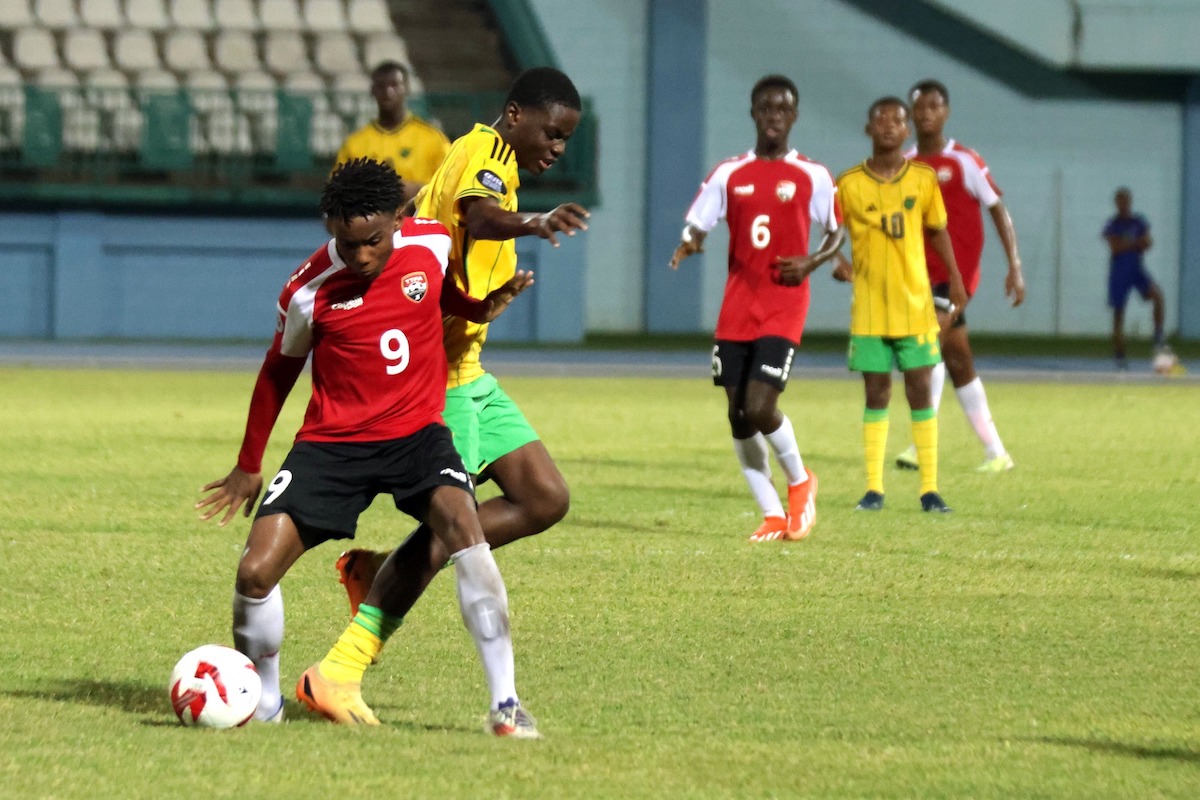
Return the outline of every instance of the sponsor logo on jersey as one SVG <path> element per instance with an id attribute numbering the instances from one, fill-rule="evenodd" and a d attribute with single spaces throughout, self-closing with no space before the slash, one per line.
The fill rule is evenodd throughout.
<path id="1" fill-rule="evenodd" d="M 478 172 L 475 179 L 483 186 L 488 189 L 499 194 L 506 194 L 506 188 L 502 179 L 494 172 L 485 169 Z"/>
<path id="2" fill-rule="evenodd" d="M 753 194 L 755 188 L 753 184 L 748 185 L 736 186 L 733 189 L 733 193 L 738 196 L 749 196 Z"/>
<path id="3" fill-rule="evenodd" d="M 795 196 L 796 186 L 795 182 L 785 180 L 778 183 L 776 189 L 777 196 L 781 202 L 788 202 Z"/>
<path id="4" fill-rule="evenodd" d="M 942 166 L 937 169 L 937 176 L 940 183 L 945 183 L 951 180 L 953 176 L 953 170 L 948 166 Z"/>
<path id="5" fill-rule="evenodd" d="M 345 301 L 333 303 L 329 306 L 333 310 L 352 310 L 361 306 L 364 304 L 364 299 L 361 296 Z"/>
<path id="6" fill-rule="evenodd" d="M 440 473 L 442 475 L 447 475 L 465 484 L 470 485 L 467 477 L 465 473 L 448 467 L 443 469 Z"/>
<path id="7" fill-rule="evenodd" d="M 415 302 L 419 302 L 426 296 L 428 289 L 428 284 L 426 273 L 422 271 L 420 272 L 410 273 L 402 278 L 402 290 L 407 297 Z"/>

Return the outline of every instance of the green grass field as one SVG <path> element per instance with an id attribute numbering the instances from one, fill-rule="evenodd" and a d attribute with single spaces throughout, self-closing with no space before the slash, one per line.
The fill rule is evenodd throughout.
<path id="1" fill-rule="evenodd" d="M 916 475 L 888 470 L 888 509 L 872 516 L 850 510 L 862 491 L 859 383 L 794 379 L 783 401 L 821 486 L 818 527 L 805 543 L 750 546 L 745 539 L 758 521 L 729 445 L 722 396 L 703 380 L 513 378 L 504 383 L 538 428 L 574 489 L 571 515 L 551 532 L 498 552 L 512 604 L 519 687 L 547 738 L 542 742 L 497 741 L 482 732 L 487 696 L 473 646 L 459 619 L 451 575 L 440 576 L 369 675 L 363 691 L 385 724 L 368 731 L 335 727 L 288 704 L 289 723 L 216 732 L 179 727 L 166 700 L 165 679 L 178 656 L 202 642 L 227 643 L 233 572 L 248 525 L 201 525 L 192 509 L 199 485 L 226 474 L 239 445 L 253 374 L 0 368 L 0 474 L 7 498 L 0 509 L 0 795 L 6 798 L 417 797 L 1191 798 L 1200 793 L 1200 513 L 1200 385 L 1079 385 L 988 382 L 992 408 L 1019 467 L 999 478 L 970 472 L 982 456 L 952 397 L 943 413 L 941 489 L 957 514 L 932 519 L 918 511 Z M 282 666 L 287 680 L 324 654 L 346 622 L 346 605 L 332 568 L 336 542 L 303 558 L 283 583 L 288 626 Z M 379 549 L 397 543 L 411 525 L 381 500 L 364 516 L 359 542 Z M 284 412 L 266 462 L 279 464 L 303 411 L 297 397 Z M 890 451 L 906 443 L 908 419 L 897 392 Z"/>

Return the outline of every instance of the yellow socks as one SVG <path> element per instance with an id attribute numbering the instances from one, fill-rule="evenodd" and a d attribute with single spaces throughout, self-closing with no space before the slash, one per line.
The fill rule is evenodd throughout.
<path id="1" fill-rule="evenodd" d="M 933 408 L 915 410 L 911 412 L 913 440 L 917 451 L 917 457 L 920 473 L 920 495 L 937 491 L 938 465 L 938 430 L 936 412 Z"/>
<path id="2" fill-rule="evenodd" d="M 867 484 L 867 490 L 883 494 L 883 471 L 888 432 L 888 409 L 875 409 L 865 408 L 863 419 L 863 435 Z"/>
<path id="3" fill-rule="evenodd" d="M 332 681 L 342 683 L 360 683 L 367 667 L 377 659 L 382 650 L 384 643 L 402 623 L 402 618 L 393 617 L 372 606 L 361 604 L 357 614 L 319 665 L 319 670 L 322 676 Z"/>

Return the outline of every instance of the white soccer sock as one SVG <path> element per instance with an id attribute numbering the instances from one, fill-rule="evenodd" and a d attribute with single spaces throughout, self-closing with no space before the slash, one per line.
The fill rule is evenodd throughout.
<path id="1" fill-rule="evenodd" d="M 245 654 L 254 664 L 262 683 L 262 693 L 258 708 L 254 715 L 256 719 L 268 719 L 279 712 L 283 700 L 280 687 L 279 652 L 284 637 L 284 618 L 282 592 L 277 584 L 267 596 L 261 599 L 252 599 L 235 592 L 233 599 L 233 636 L 235 648 Z"/>
<path id="2" fill-rule="evenodd" d="M 514 657 L 510 631 L 506 588 L 488 544 L 484 542 L 459 551 L 452 556 L 456 572 L 457 593 L 464 623 L 474 639 L 482 662 L 491 695 L 491 708 L 495 709 L 508 700 L 516 700 Z"/>
<path id="3" fill-rule="evenodd" d="M 746 440 L 734 438 L 734 449 L 752 494 L 762 510 L 765 517 L 785 517 L 784 511 L 780 498 L 771 478 L 766 438 L 759 432 Z"/>
<path id="4" fill-rule="evenodd" d="M 943 393 L 946 376 L 946 368 L 944 362 L 940 362 L 933 366 L 931 372 L 931 391 L 932 407 L 935 413 L 938 411 Z"/>
<path id="5" fill-rule="evenodd" d="M 999 436 L 991 415 L 981 378 L 977 377 L 972 381 L 956 390 L 961 406 L 984 447 L 987 459 L 993 459 L 1005 454 L 1006 450 Z"/>
<path id="6" fill-rule="evenodd" d="M 797 485 L 807 481 L 807 477 L 794 432 L 794 428 L 788 417 L 783 414 L 783 422 L 775 431 L 763 435 L 775 454 L 776 458 L 786 474 L 789 486 Z"/>

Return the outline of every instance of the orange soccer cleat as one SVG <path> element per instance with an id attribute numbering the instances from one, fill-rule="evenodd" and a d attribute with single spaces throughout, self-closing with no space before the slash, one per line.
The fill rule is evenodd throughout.
<path id="1" fill-rule="evenodd" d="M 815 524 L 816 518 L 815 504 L 818 487 L 817 478 L 813 472 L 806 467 L 805 471 L 808 477 L 807 482 L 788 487 L 788 523 L 785 538 L 789 540 L 801 540 L 808 536 Z"/>
<path id="2" fill-rule="evenodd" d="M 355 616 L 361 603 L 365 600 L 376 575 L 389 554 L 363 549 L 352 549 L 342 553 L 335 564 L 339 575 L 339 581 L 346 589 L 351 609 L 351 619 Z"/>
<path id="3" fill-rule="evenodd" d="M 784 538 L 787 532 L 788 524 L 787 518 L 770 516 L 765 518 L 763 522 L 760 526 L 750 537 L 750 542 L 757 542 L 772 541 Z"/>
<path id="4" fill-rule="evenodd" d="M 340 683 L 327 679 L 321 674 L 319 664 L 314 664 L 303 673 L 296 687 L 296 697 L 309 709 L 336 723 L 351 725 L 380 725 L 379 721 L 361 697 L 361 683 Z"/>

